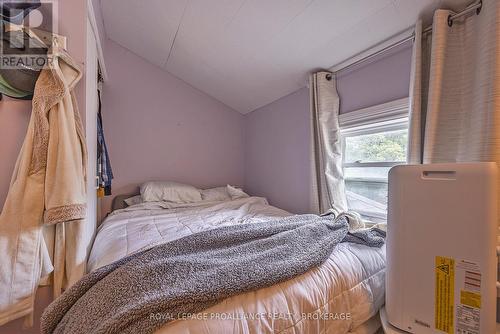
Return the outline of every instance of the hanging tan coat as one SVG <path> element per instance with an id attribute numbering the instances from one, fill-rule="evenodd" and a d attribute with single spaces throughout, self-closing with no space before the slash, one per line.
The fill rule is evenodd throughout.
<path id="1" fill-rule="evenodd" d="M 35 87 L 31 118 L 25 139 L 14 170 L 7 198 L 0 216 L 0 325 L 17 318 L 32 314 L 36 289 L 42 277 L 46 279 L 55 266 L 53 278 L 57 294 L 62 284 L 63 277 L 72 276 L 65 271 L 77 270 L 80 277 L 85 271 L 67 258 L 67 249 L 64 241 L 67 233 L 78 233 L 86 214 L 86 149 L 82 124 L 72 90 L 81 78 L 79 67 L 64 50 L 55 47 L 51 52 L 52 60 L 41 73 Z M 44 235 L 42 230 L 48 228 Z"/>

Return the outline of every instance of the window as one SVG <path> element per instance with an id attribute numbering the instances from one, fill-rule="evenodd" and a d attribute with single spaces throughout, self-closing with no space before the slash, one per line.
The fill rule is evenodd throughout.
<path id="1" fill-rule="evenodd" d="M 407 98 L 379 106 L 365 109 L 342 115 L 340 119 L 343 154 L 343 165 L 348 203 L 350 209 L 358 212 L 367 219 L 376 222 L 386 221 L 387 208 L 388 172 L 392 166 L 406 163 L 408 133 Z M 394 107 L 397 103 L 397 113 Z"/>

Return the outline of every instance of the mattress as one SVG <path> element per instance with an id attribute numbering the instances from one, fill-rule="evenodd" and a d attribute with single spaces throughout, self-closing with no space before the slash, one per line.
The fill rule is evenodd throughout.
<path id="1" fill-rule="evenodd" d="M 156 332 L 161 334 L 182 333 L 313 333 L 374 333 L 378 327 L 377 313 L 384 302 L 385 272 L 385 247 L 376 248 L 350 243 L 340 243 L 324 264 L 288 281 L 265 288 L 232 297 L 196 315 L 189 315 L 167 324 Z M 259 222 L 290 215 L 290 213 L 269 205 L 264 198 L 250 197 L 233 201 L 187 204 L 157 203 L 144 203 L 113 212 L 99 228 L 88 262 L 88 270 L 94 270 L 135 252 L 205 230 L 230 225 Z"/>

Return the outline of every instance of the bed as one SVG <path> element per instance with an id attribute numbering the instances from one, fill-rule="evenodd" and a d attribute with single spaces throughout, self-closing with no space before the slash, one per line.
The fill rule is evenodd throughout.
<path id="1" fill-rule="evenodd" d="M 156 332 L 160 334 L 181 333 L 354 333 L 362 334 L 375 333 L 380 326 L 377 313 L 384 302 L 385 272 L 385 247 L 376 248 L 350 243 L 341 243 L 323 265 L 291 280 L 269 287 L 231 297 L 199 314 L 170 322 Z M 133 253 L 195 233 L 228 225 L 260 222 L 278 217 L 290 216 L 288 212 L 269 205 L 265 198 L 253 197 L 230 200 L 182 204 L 151 202 L 124 207 L 120 197 L 115 200 L 114 210 L 99 227 L 88 261 L 88 269 L 92 271 Z"/>

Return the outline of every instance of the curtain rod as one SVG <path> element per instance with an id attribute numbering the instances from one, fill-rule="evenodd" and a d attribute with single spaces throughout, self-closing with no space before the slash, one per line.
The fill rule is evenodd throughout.
<path id="1" fill-rule="evenodd" d="M 411 35 L 395 42 L 379 50 L 353 62 L 333 72 L 338 73 L 344 71 L 377 56 L 401 45 L 415 38 L 415 34 L 414 31 Z M 473 11 L 476 11 L 476 15 L 480 13 L 482 6 L 482 0 L 478 0 L 468 6 L 463 10 L 455 14 L 448 16 L 448 25 L 451 27 L 453 23 L 453 20 L 457 19 Z M 422 31 L 423 34 L 432 33 L 432 25 Z"/>
<path id="2" fill-rule="evenodd" d="M 480 0 L 473 3 L 468 6 L 463 10 L 460 12 L 453 15 L 449 15 L 448 18 L 448 24 L 450 27 L 454 24 L 453 23 L 454 20 L 466 15 L 473 11 L 475 11 L 478 16 L 482 8 L 482 0 Z M 432 32 L 432 26 L 429 26 L 423 30 L 423 34 Z"/>

